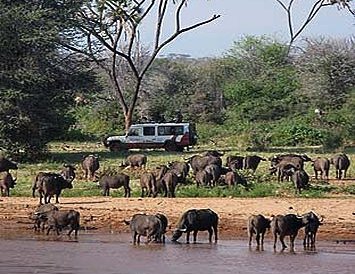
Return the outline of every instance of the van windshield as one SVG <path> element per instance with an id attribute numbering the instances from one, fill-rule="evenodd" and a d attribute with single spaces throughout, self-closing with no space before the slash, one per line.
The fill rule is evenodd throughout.
<path id="1" fill-rule="evenodd" d="M 158 134 L 159 136 L 166 135 L 183 135 L 184 129 L 184 127 L 182 126 L 159 126 L 158 129 Z"/>
<path id="2" fill-rule="evenodd" d="M 141 132 L 142 131 L 141 128 L 130 128 L 128 134 L 128 136 L 138 136 L 142 135 Z"/>

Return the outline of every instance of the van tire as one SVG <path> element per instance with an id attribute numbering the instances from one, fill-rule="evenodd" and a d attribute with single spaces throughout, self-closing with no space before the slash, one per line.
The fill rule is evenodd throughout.
<path id="1" fill-rule="evenodd" d="M 171 140 L 167 140 L 169 141 L 166 141 L 164 145 L 165 151 L 170 152 L 181 152 L 183 151 L 183 147 L 182 147 L 178 145 L 173 141 Z"/>
<path id="2" fill-rule="evenodd" d="M 127 149 L 122 142 L 118 141 L 112 141 L 114 142 L 109 142 L 111 143 L 107 146 L 109 146 L 109 150 L 112 152 L 116 152 L 123 151 L 127 150 Z"/>

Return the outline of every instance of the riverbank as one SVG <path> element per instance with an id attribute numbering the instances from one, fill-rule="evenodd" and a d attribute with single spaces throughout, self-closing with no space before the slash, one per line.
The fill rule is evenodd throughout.
<path id="1" fill-rule="evenodd" d="M 124 219 L 129 220 L 134 213 L 155 213 L 159 212 L 165 214 L 169 220 L 169 229 L 168 236 L 170 236 L 180 215 L 185 211 L 192 208 L 212 208 L 220 217 L 219 227 L 220 239 L 235 239 L 246 238 L 246 220 L 250 214 L 262 214 L 267 217 L 278 214 L 295 213 L 301 214 L 312 210 L 324 218 L 324 224 L 320 227 L 317 238 L 323 240 L 355 240 L 355 216 L 351 213 L 355 212 L 355 198 L 349 198 L 314 199 L 306 198 L 200 198 L 177 198 L 173 199 L 161 198 L 123 198 L 101 197 L 77 197 L 73 198 L 60 198 L 60 209 L 74 209 L 79 211 L 81 215 L 81 224 L 83 229 L 92 230 L 98 233 L 118 233 L 129 232 L 129 227 L 123 223 Z M 0 234 L 17 235 L 15 234 L 31 233 L 31 222 L 28 217 L 35 209 L 38 204 L 38 198 L 18 197 L 0 197 Z M 272 236 L 268 232 L 266 238 Z"/>

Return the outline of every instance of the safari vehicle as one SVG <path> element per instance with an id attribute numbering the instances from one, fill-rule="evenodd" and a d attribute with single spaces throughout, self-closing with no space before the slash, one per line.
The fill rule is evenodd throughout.
<path id="1" fill-rule="evenodd" d="M 119 151 L 138 148 L 140 149 L 145 148 L 165 148 L 166 151 L 183 151 L 184 148 L 197 144 L 197 138 L 195 128 L 193 124 L 184 122 L 178 123 L 170 122 L 172 123 L 151 123 L 135 124 L 131 126 L 128 132 L 125 136 L 109 136 L 104 141 L 104 145 L 110 149 L 110 151 Z"/>

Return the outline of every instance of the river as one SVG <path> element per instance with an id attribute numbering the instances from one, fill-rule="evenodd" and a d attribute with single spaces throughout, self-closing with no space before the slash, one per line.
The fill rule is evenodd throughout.
<path id="1" fill-rule="evenodd" d="M 192 273 L 196 274 L 253 273 L 281 273 L 285 274 L 298 273 L 355 273 L 355 243 L 317 242 L 317 251 L 304 251 L 301 240 L 297 238 L 294 252 L 278 250 L 274 252 L 271 241 L 265 241 L 264 251 L 257 251 L 255 247 L 249 248 L 246 240 L 221 240 L 216 244 L 208 244 L 203 236 L 198 244 L 185 244 L 184 239 L 180 238 L 181 244 L 174 244 L 169 241 L 165 244 L 142 244 L 136 247 L 130 243 L 130 234 L 110 234 L 80 233 L 78 240 L 70 239 L 66 236 L 42 236 L 38 235 L 14 237 L 0 236 L 0 274 L 20 273 L 53 274 L 108 274 L 112 273 L 127 274 L 149 273 L 160 274 L 183 274 Z"/>

